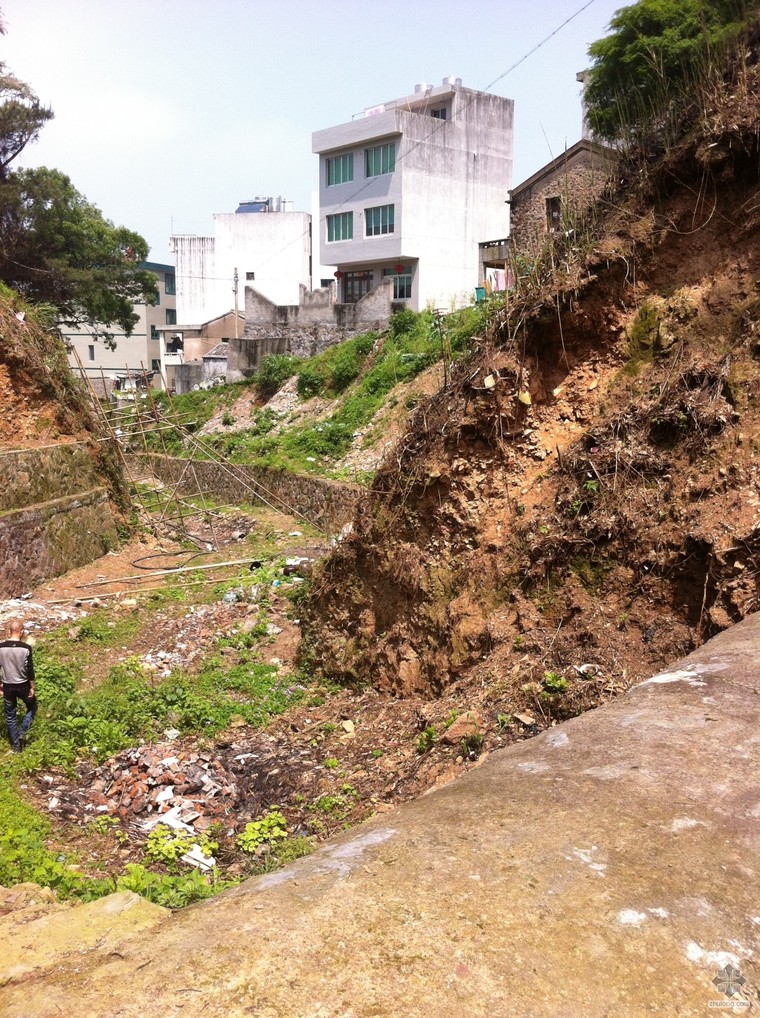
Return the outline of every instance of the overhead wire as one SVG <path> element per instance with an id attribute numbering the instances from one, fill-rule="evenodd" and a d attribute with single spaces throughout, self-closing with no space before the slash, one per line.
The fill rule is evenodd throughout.
<path id="1" fill-rule="evenodd" d="M 527 60 L 593 4 L 597 0 L 587 0 L 584 4 L 564 20 L 530 49 L 482 89 L 471 90 L 473 94 L 452 116 L 449 120 L 430 120 L 435 124 L 427 135 L 403 151 L 396 160 L 396 165 L 400 164 L 419 147 L 427 143 L 432 137 L 452 124 L 474 103 Z M 302 242 L 311 230 L 311 225 L 308 230 L 286 243 L 276 251 L 271 253 L 255 266 L 253 271 L 260 271 L 261 267 L 266 265 L 294 245 Z M 335 207 L 337 212 L 361 195 L 376 178 L 374 176 L 369 178 L 340 204 Z M 319 222 L 320 234 L 327 217 L 320 215 Z"/>

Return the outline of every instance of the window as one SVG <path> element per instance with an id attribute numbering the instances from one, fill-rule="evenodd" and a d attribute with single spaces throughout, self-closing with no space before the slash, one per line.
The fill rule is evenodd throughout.
<path id="1" fill-rule="evenodd" d="M 368 293 L 372 289 L 373 281 L 373 274 L 372 270 L 363 270 L 359 271 L 349 271 L 344 274 L 343 283 L 343 303 L 355 303 Z"/>
<path id="2" fill-rule="evenodd" d="M 395 156 L 396 146 L 394 141 L 386 144 L 366 149 L 365 152 L 365 172 L 367 177 L 379 175 L 395 171 Z"/>
<path id="3" fill-rule="evenodd" d="M 411 299 L 412 293 L 412 266 L 403 266 L 402 272 L 397 272 L 395 268 L 387 268 L 383 270 L 383 277 L 393 277 L 394 283 L 394 291 L 393 300 Z"/>
<path id="4" fill-rule="evenodd" d="M 354 180 L 354 161 L 353 152 L 339 156 L 326 159 L 326 173 L 327 177 L 326 182 L 328 186 L 350 182 Z"/>
<path id="5" fill-rule="evenodd" d="M 176 325 L 177 321 L 176 309 L 167 309 L 165 313 L 167 325 Z"/>
<path id="6" fill-rule="evenodd" d="M 150 339 L 154 341 L 158 341 L 160 335 L 157 328 L 155 324 L 151 324 L 150 331 Z"/>
<path id="7" fill-rule="evenodd" d="M 383 234 L 389 234 L 394 232 L 394 204 L 365 209 L 365 230 L 366 236 L 377 236 Z"/>
<path id="8" fill-rule="evenodd" d="M 246 281 L 254 281 L 255 279 L 255 271 L 246 271 L 245 276 Z"/>
<path id="9" fill-rule="evenodd" d="M 432 117 L 443 121 L 447 120 L 447 110 L 444 106 L 443 108 L 435 109 L 431 110 L 431 115 Z"/>
<path id="10" fill-rule="evenodd" d="M 88 345 L 88 357 L 90 361 L 95 361 L 95 349 L 94 345 Z"/>
<path id="11" fill-rule="evenodd" d="M 546 198 L 546 204 L 547 226 L 549 232 L 556 233 L 561 231 L 561 199 L 557 197 Z"/>
<path id="12" fill-rule="evenodd" d="M 155 295 L 155 299 L 154 304 L 155 306 L 159 306 L 161 302 L 161 299 L 160 290 L 157 289 Z"/>
<path id="13" fill-rule="evenodd" d="M 151 371 L 160 371 L 160 359 L 151 359 Z"/>
<path id="14" fill-rule="evenodd" d="M 174 273 L 168 273 L 164 275 L 165 289 L 165 293 L 171 295 L 176 295 L 176 278 Z"/>
<path id="15" fill-rule="evenodd" d="M 353 212 L 346 212 L 327 216 L 327 238 L 328 242 L 347 240 L 353 239 Z"/>

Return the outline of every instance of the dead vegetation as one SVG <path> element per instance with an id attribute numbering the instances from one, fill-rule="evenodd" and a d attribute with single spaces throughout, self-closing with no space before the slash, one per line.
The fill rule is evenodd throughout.
<path id="1" fill-rule="evenodd" d="M 753 454 L 760 424 L 757 375 L 760 262 L 757 248 L 758 168 L 758 67 L 748 59 L 738 75 L 716 81 L 688 135 L 642 176 L 604 197 L 609 210 L 600 233 L 554 251 L 542 272 L 532 272 L 516 303 L 499 312 L 471 359 L 457 368 L 449 386 L 414 411 L 405 437 L 386 459 L 354 521 L 353 532 L 329 558 L 315 580 L 305 643 L 308 659 L 333 679 L 408 694 L 458 689 L 482 705 L 498 690 L 499 710 L 510 715 L 536 697 L 546 671 L 572 679 L 584 664 L 592 664 L 613 688 L 622 688 L 757 608 L 759 489 Z M 583 709 L 594 701 L 584 693 L 553 705 L 550 720 Z"/>

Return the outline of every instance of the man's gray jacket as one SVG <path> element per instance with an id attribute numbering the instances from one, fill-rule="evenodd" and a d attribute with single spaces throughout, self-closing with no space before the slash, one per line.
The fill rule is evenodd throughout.
<path id="1" fill-rule="evenodd" d="M 0 667 L 2 674 L 0 680 L 5 685 L 17 685 L 34 681 L 34 672 L 32 656 L 32 647 L 24 642 L 15 640 L 7 640 L 0 643 Z"/>

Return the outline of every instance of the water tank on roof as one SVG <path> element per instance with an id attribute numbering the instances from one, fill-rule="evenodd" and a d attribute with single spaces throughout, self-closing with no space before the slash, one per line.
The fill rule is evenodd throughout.
<path id="1" fill-rule="evenodd" d="M 443 85 L 447 85 L 462 86 L 462 78 L 451 75 L 444 78 L 442 82 Z"/>
<path id="2" fill-rule="evenodd" d="M 426 82 L 421 82 L 416 84 L 414 89 L 416 93 L 421 93 L 425 92 L 432 87 L 431 85 Z"/>

